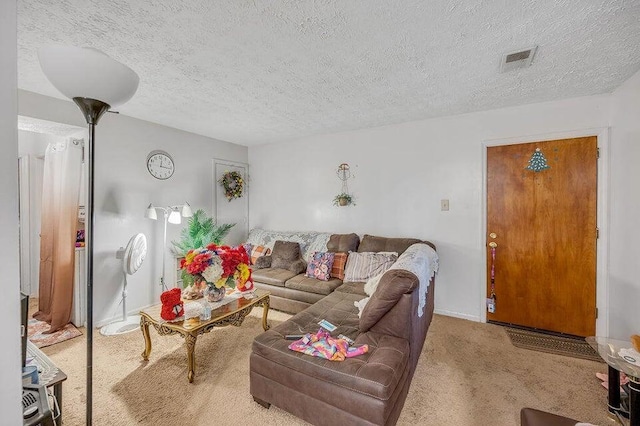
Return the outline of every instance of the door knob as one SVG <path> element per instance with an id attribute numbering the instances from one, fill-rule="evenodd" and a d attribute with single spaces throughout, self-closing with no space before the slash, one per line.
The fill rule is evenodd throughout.
<path id="1" fill-rule="evenodd" d="M 492 233 L 489 234 L 489 237 L 493 239 L 494 239 L 498 236 L 496 234 L 492 232 Z"/>
<path id="2" fill-rule="evenodd" d="M 496 243 L 492 241 L 492 242 L 489 243 L 489 245 L 492 249 L 493 248 L 497 247 L 497 243 Z"/>

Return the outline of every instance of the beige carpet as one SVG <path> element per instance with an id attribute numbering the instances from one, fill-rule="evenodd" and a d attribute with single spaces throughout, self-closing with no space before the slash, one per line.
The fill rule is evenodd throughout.
<path id="1" fill-rule="evenodd" d="M 440 316 L 435 316 L 399 422 L 400 425 L 518 425 L 520 408 L 527 406 L 545 410 L 601 425 L 613 424 L 606 414 L 606 393 L 594 375 L 606 371 L 605 364 L 513 347 L 502 327 Z M 94 343 L 94 425 L 155 425 L 298 425 L 306 423 L 275 407 L 267 410 L 254 403 L 249 393 L 248 358 L 252 339 L 262 331 L 260 324 L 261 309 L 256 309 L 240 328 L 229 326 L 200 337 L 196 347 L 196 378 L 193 384 L 187 383 L 185 350 L 181 338 L 176 336 L 160 337 L 151 329 L 153 348 L 148 364 L 142 361 L 143 339 L 138 331 L 126 335 L 105 337 L 96 332 Z M 80 337 L 43 349 L 70 378 L 64 385 L 64 425 L 84 425 L 85 337 Z M 271 311 L 271 322 L 283 321 L 288 315 Z"/>

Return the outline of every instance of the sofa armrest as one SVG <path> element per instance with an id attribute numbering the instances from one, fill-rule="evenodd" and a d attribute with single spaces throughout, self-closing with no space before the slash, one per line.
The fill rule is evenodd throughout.
<path id="1" fill-rule="evenodd" d="M 306 263 L 303 259 L 299 259 L 294 262 L 288 267 L 288 270 L 297 274 L 299 274 L 305 272 L 307 267 Z"/>
<path id="2" fill-rule="evenodd" d="M 267 268 L 271 267 L 271 262 L 272 258 L 271 255 L 265 255 L 267 256 L 262 256 L 258 257 L 256 261 L 253 265 L 254 270 L 255 269 L 260 269 Z"/>
<path id="3" fill-rule="evenodd" d="M 418 294 L 415 290 L 414 292 L 402 295 L 395 305 L 374 324 L 371 326 L 370 331 L 383 334 L 406 339 L 412 342 L 413 338 L 413 331 L 411 326 L 406 326 L 420 320 L 417 316 L 417 304 Z"/>

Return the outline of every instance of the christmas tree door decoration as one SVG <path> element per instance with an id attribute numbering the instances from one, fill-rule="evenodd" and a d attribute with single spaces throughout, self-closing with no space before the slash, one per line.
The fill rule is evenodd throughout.
<path id="1" fill-rule="evenodd" d="M 541 148 L 536 148 L 536 149 L 528 163 L 527 169 L 532 170 L 535 172 L 539 172 L 546 169 L 550 168 L 547 163 L 547 161 L 540 149 Z"/>

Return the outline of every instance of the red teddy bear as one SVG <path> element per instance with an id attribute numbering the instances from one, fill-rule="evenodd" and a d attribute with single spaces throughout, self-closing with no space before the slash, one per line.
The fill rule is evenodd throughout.
<path id="1" fill-rule="evenodd" d="M 181 300 L 181 291 L 177 287 L 162 293 L 160 298 L 162 303 L 161 316 L 162 319 L 169 321 L 173 320 L 184 315 L 183 303 Z"/>

